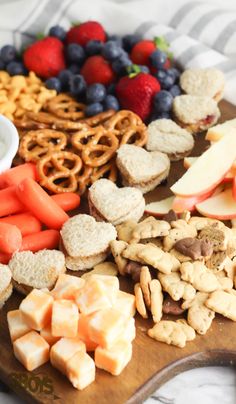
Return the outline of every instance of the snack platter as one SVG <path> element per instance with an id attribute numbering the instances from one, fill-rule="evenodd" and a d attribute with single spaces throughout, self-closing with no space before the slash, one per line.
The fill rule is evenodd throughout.
<path id="1" fill-rule="evenodd" d="M 236 188 L 236 108 L 222 100 L 225 81 L 223 73 L 216 68 L 177 70 L 165 39 L 144 40 L 137 35 L 109 36 L 98 22 L 88 21 L 66 30 L 59 26 L 51 27 L 47 36 L 32 43 L 19 55 L 13 46 L 7 45 L 0 49 L 0 146 L 3 150 L 0 160 L 0 379 L 27 402 L 49 403 L 54 401 L 70 403 L 109 403 L 111 395 L 114 403 L 139 403 L 177 373 L 197 366 L 220 365 L 236 366 Z"/>
<path id="2" fill-rule="evenodd" d="M 90 403 L 95 399 L 104 404 L 109 402 L 112 395 L 114 404 L 126 402 L 135 403 L 141 402 L 165 382 L 179 372 L 195 367 L 211 365 L 223 365 L 236 366 L 236 342 L 234 337 L 236 330 L 236 323 L 217 315 L 210 329 L 206 335 L 196 337 L 194 341 L 191 341 L 182 349 L 166 345 L 148 337 L 147 332 L 151 325 L 151 320 L 146 320 L 137 315 L 135 319 L 136 325 L 136 337 L 133 343 L 133 356 L 131 361 L 119 377 L 113 377 L 102 370 L 97 370 L 96 381 L 83 391 L 77 391 L 70 384 L 58 371 L 48 364 L 32 372 L 27 372 L 15 358 L 11 347 L 6 318 L 7 311 L 17 309 L 23 297 L 15 292 L 13 296 L 8 300 L 0 314 L 1 327 L 0 332 L 1 355 L 0 368 L 0 376 L 3 381 L 27 402 L 35 402 L 48 403 L 52 402 L 52 395 L 43 393 L 38 389 L 34 392 L 15 381 L 15 375 L 28 378 L 35 375 L 41 378 L 48 377 L 53 384 L 53 394 L 58 402 L 65 402 L 70 403 L 83 402 Z M 146 195 L 147 203 L 169 196 L 169 187 L 184 171 L 182 162 L 175 162 L 172 167 L 168 181 L 168 185 L 161 185 L 155 190 Z M 235 108 L 222 100 L 220 107 L 222 112 L 222 120 L 230 119 L 235 112 Z M 194 155 L 200 154 L 206 147 L 204 136 L 200 135 L 196 142 Z M 130 279 L 120 277 L 121 290 L 132 292 L 133 285 Z M 87 201 L 83 200 L 80 209 L 84 212 L 88 211 Z M 165 315 L 165 319 L 173 319 L 177 316 Z"/>

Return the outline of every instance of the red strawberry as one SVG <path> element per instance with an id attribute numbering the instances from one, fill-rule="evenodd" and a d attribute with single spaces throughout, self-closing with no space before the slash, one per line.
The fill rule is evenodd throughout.
<path id="1" fill-rule="evenodd" d="M 151 75 L 146 73 L 139 73 L 134 76 L 131 73 L 131 77 L 127 76 L 121 78 L 118 83 L 116 87 L 116 93 L 122 108 L 130 110 L 139 115 L 142 120 L 146 120 L 149 116 L 151 112 L 152 108 L 152 104 L 153 98 L 156 93 L 160 91 L 160 85 L 157 79 Z"/>
<path id="2" fill-rule="evenodd" d="M 29 71 L 33 71 L 39 76 L 44 78 L 48 78 L 53 76 L 57 76 L 59 72 L 65 68 L 65 64 L 63 48 L 63 43 L 58 39 L 54 37 L 47 37 L 34 43 L 26 49 L 23 55 L 23 60 L 26 67 Z"/>
<path id="3" fill-rule="evenodd" d="M 166 38 L 160 37 L 155 37 L 153 41 L 149 40 L 143 40 L 139 42 L 132 48 L 131 55 L 130 54 L 131 59 L 134 64 L 142 65 L 146 65 L 152 68 L 149 58 L 153 51 L 157 49 L 157 48 L 167 53 L 167 55 L 171 57 L 171 55 L 168 50 L 169 46 L 169 45 L 165 39 Z M 170 61 L 168 61 L 168 64 L 166 61 L 166 66 L 163 67 L 167 69 L 169 68 Z"/>
<path id="4" fill-rule="evenodd" d="M 98 55 L 99 56 L 92 56 L 87 59 L 84 64 L 81 70 L 81 74 L 83 75 L 85 80 L 87 84 L 100 83 L 106 85 L 107 85 L 114 81 L 115 77 L 115 75 L 110 65 L 103 57 Z"/>
<path id="5" fill-rule="evenodd" d="M 132 48 L 131 54 L 130 56 L 132 61 L 134 64 L 143 65 L 150 65 L 149 58 L 151 54 L 156 48 L 156 47 L 155 43 L 151 40 L 143 40 L 139 42 Z"/>
<path id="6" fill-rule="evenodd" d="M 105 42 L 106 38 L 106 34 L 102 26 L 102 25 L 95 21 L 88 21 L 86 22 L 81 24 L 73 27 L 67 32 L 66 39 L 67 44 L 72 43 L 76 43 L 85 46 L 88 41 L 92 40 L 98 40 L 102 42 Z"/>

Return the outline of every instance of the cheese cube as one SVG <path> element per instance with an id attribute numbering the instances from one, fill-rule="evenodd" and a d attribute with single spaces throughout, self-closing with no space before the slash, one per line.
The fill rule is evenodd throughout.
<path id="1" fill-rule="evenodd" d="M 60 338 L 61 337 L 56 337 L 52 335 L 51 326 L 51 324 L 48 324 L 47 326 L 43 328 L 40 332 L 40 334 L 50 346 L 51 346 L 57 342 Z"/>
<path id="2" fill-rule="evenodd" d="M 136 331 L 135 322 L 134 318 L 130 317 L 132 318 L 128 318 L 125 326 L 124 329 L 123 333 L 121 334 L 120 338 L 125 341 L 131 342 L 135 339 L 136 335 Z"/>
<path id="3" fill-rule="evenodd" d="M 116 276 L 106 275 L 96 274 L 94 274 L 90 276 L 90 280 L 93 279 L 97 280 L 102 282 L 106 290 L 106 293 L 112 304 L 115 304 L 119 290 L 119 281 L 117 277 Z"/>
<path id="4" fill-rule="evenodd" d="M 66 374 L 66 364 L 69 359 L 79 351 L 86 352 L 86 348 L 84 343 L 78 338 L 61 338 L 57 343 L 52 346 L 50 353 L 50 360 L 52 365 L 64 374 Z"/>
<path id="5" fill-rule="evenodd" d="M 112 308 L 110 309 L 106 309 L 100 310 L 93 314 L 88 326 L 89 336 L 91 340 L 95 342 L 99 345 L 105 348 L 108 348 L 118 340 L 124 331 L 124 326 L 125 328 L 127 318 L 119 311 Z"/>
<path id="6" fill-rule="evenodd" d="M 106 288 L 104 283 L 99 280 L 95 279 L 91 276 L 86 282 L 84 287 L 78 291 L 75 295 L 75 300 L 78 306 L 80 312 L 85 314 L 89 314 L 95 311 L 107 308 L 112 306 L 112 302 L 109 295 L 108 296 Z"/>
<path id="7" fill-rule="evenodd" d="M 132 294 L 121 291 L 118 291 L 117 295 L 117 299 L 115 304 L 114 307 L 115 309 L 120 311 L 125 315 L 128 317 L 133 317 L 135 314 L 136 309 L 135 296 Z"/>
<path id="8" fill-rule="evenodd" d="M 81 390 L 85 388 L 95 380 L 95 364 L 93 359 L 85 352 L 79 351 L 67 361 L 66 370 L 66 374 L 68 378 L 72 384 L 76 389 Z"/>
<path id="9" fill-rule="evenodd" d="M 115 343 L 110 349 L 106 349 L 101 347 L 97 347 L 95 351 L 95 364 L 97 367 L 105 370 L 113 375 L 119 375 L 131 359 L 132 355 L 132 343 L 122 340 Z"/>
<path id="10" fill-rule="evenodd" d="M 88 331 L 89 323 L 93 315 L 93 314 L 88 315 L 82 314 L 80 314 L 79 319 L 78 328 L 78 332 L 77 336 L 85 343 L 86 347 L 86 351 L 94 351 L 98 344 L 94 342 L 89 338 Z"/>
<path id="11" fill-rule="evenodd" d="M 60 274 L 54 288 L 51 292 L 52 296 L 56 299 L 63 299 L 74 300 L 75 294 L 78 290 L 84 286 L 85 282 L 85 280 L 79 277 L 69 275 L 65 274 Z"/>
<path id="12" fill-rule="evenodd" d="M 21 303 L 19 307 L 24 319 L 31 328 L 39 331 L 43 328 L 50 322 L 53 302 L 53 297 L 46 293 L 40 290 L 34 289 L 28 295 Z"/>
<path id="13" fill-rule="evenodd" d="M 31 329 L 26 322 L 22 315 L 21 311 L 19 310 L 8 311 L 7 316 L 8 326 L 11 339 L 13 341 L 28 333 Z"/>
<path id="14" fill-rule="evenodd" d="M 72 338 L 77 336 L 78 326 L 79 313 L 76 304 L 69 300 L 64 300 L 63 299 L 54 301 L 52 311 L 52 320 L 51 325 L 52 335 L 55 337 L 65 337 Z"/>
<path id="15" fill-rule="evenodd" d="M 24 366 L 28 371 L 32 371 L 45 363 L 49 360 L 49 350 L 50 348 L 48 343 L 35 331 L 32 331 L 19 338 L 14 341 L 13 346 L 14 353 L 16 357 Z"/>

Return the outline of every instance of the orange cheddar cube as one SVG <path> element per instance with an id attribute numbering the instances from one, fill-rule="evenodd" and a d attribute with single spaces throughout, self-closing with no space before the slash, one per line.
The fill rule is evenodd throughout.
<path id="1" fill-rule="evenodd" d="M 47 326 L 43 328 L 40 332 L 40 334 L 50 346 L 51 346 L 57 342 L 60 338 L 61 337 L 56 337 L 52 335 L 51 326 L 51 324 L 48 324 Z"/>
<path id="2" fill-rule="evenodd" d="M 90 339 L 95 342 L 99 345 L 105 348 L 109 348 L 112 345 L 119 339 L 123 332 L 125 327 L 127 318 L 119 311 L 112 308 L 100 310 L 93 314 L 92 318 L 90 319 L 88 327 L 89 335 Z"/>
<path id="3" fill-rule="evenodd" d="M 34 289 L 28 295 L 21 303 L 19 307 L 24 319 L 31 328 L 39 331 L 43 328 L 50 322 L 51 318 L 52 309 L 53 301 L 53 297 L 46 293 L 40 290 Z"/>
<path id="4" fill-rule="evenodd" d="M 106 290 L 106 293 L 109 299 L 112 303 L 113 304 L 115 304 L 117 298 L 117 294 L 119 290 L 119 281 L 117 277 L 116 276 L 106 275 L 94 274 L 90 276 L 90 280 L 93 279 L 95 279 L 102 282 Z"/>
<path id="5" fill-rule="evenodd" d="M 74 300 L 75 294 L 78 290 L 84 286 L 85 282 L 85 280 L 79 277 L 69 275 L 65 274 L 60 274 L 54 288 L 51 292 L 52 296 L 56 299 L 63 299 Z"/>
<path id="6" fill-rule="evenodd" d="M 26 334 L 31 331 L 31 329 L 23 317 L 22 314 L 20 310 L 12 310 L 14 311 L 9 311 L 7 314 L 7 318 L 9 331 L 12 342 Z"/>
<path id="7" fill-rule="evenodd" d="M 109 295 L 108 296 L 106 288 L 104 283 L 99 280 L 95 279 L 91 276 L 86 282 L 84 287 L 79 290 L 75 295 L 75 300 L 80 312 L 84 314 L 89 314 L 98 310 L 108 308 L 112 306 L 112 302 Z"/>
<path id="8" fill-rule="evenodd" d="M 122 340 L 118 340 L 110 349 L 101 348 L 100 346 L 96 348 L 95 353 L 95 365 L 99 368 L 105 370 L 113 375 L 119 375 L 131 359 L 132 355 L 132 343 Z"/>
<path id="9" fill-rule="evenodd" d="M 49 350 L 50 348 L 48 343 L 35 331 L 32 331 L 15 340 L 13 344 L 13 348 L 15 356 L 23 365 L 28 371 L 32 371 L 45 363 L 49 360 Z"/>
<path id="10" fill-rule="evenodd" d="M 88 331 L 89 323 L 93 315 L 93 314 L 88 315 L 82 314 L 81 313 L 79 317 L 78 328 L 78 332 L 77 336 L 85 343 L 86 347 L 86 351 L 94 351 L 98 344 L 92 341 L 89 337 Z"/>
<path id="11" fill-rule="evenodd" d="M 52 346 L 50 353 L 50 360 L 52 365 L 64 374 L 66 374 L 66 367 L 67 361 L 79 351 L 86 352 L 86 347 L 84 343 L 78 338 L 61 338 L 57 343 Z"/>
<path id="12" fill-rule="evenodd" d="M 79 313 L 76 304 L 69 300 L 62 299 L 54 301 L 52 311 L 52 316 L 51 329 L 53 337 L 65 337 L 72 338 L 77 336 L 78 329 L 78 325 Z"/>
<path id="13" fill-rule="evenodd" d="M 72 384 L 76 389 L 81 390 L 85 388 L 95 380 L 95 364 L 93 359 L 85 352 L 79 351 L 67 361 L 66 370 L 66 374 L 68 378 Z"/>
<path id="14" fill-rule="evenodd" d="M 132 294 L 124 292 L 119 290 L 117 294 L 117 299 L 115 304 L 114 307 L 115 308 L 120 311 L 125 315 L 128 317 L 132 317 L 134 316 L 136 311 L 135 296 Z"/>

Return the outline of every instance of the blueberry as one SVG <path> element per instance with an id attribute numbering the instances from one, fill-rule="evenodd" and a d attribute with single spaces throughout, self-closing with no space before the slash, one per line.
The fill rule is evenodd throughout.
<path id="1" fill-rule="evenodd" d="M 4 70 L 5 68 L 5 64 L 1 58 L 0 60 L 0 70 Z"/>
<path id="2" fill-rule="evenodd" d="M 91 104 L 86 107 L 85 112 L 86 116 L 93 116 L 101 112 L 103 112 L 103 107 L 101 103 L 97 102 Z"/>
<path id="3" fill-rule="evenodd" d="M 113 35 L 109 35 L 107 40 L 110 41 L 116 42 L 116 44 L 120 47 L 122 47 L 122 38 L 117 35 L 111 34 Z"/>
<path id="4" fill-rule="evenodd" d="M 171 94 L 167 91 L 166 90 L 162 90 L 154 95 L 154 108 L 155 112 L 159 113 L 168 112 L 171 110 L 172 106 L 173 98 Z"/>
<path id="5" fill-rule="evenodd" d="M 136 34 L 128 34 L 123 37 L 123 41 L 122 39 L 124 49 L 128 52 L 130 52 L 135 44 L 139 42 L 142 39 L 140 35 Z"/>
<path id="6" fill-rule="evenodd" d="M 155 114 L 155 119 L 171 119 L 170 113 L 166 112 L 162 112 L 162 113 Z"/>
<path id="7" fill-rule="evenodd" d="M 80 68 L 79 67 L 76 63 L 71 63 L 73 64 L 69 65 L 68 69 L 73 73 L 71 74 L 78 74 L 80 72 Z"/>
<path id="8" fill-rule="evenodd" d="M 85 59 L 85 53 L 83 47 L 78 44 L 74 43 L 72 43 L 68 45 L 66 49 L 66 55 L 68 62 L 72 63 L 76 63 L 81 66 Z"/>
<path id="9" fill-rule="evenodd" d="M 162 87 L 162 84 L 164 81 L 166 77 L 166 71 L 161 69 L 160 69 L 155 73 L 155 77 L 157 78 L 161 85 Z"/>
<path id="10" fill-rule="evenodd" d="M 86 97 L 88 103 L 98 103 L 104 100 L 106 95 L 106 90 L 105 86 L 99 83 L 96 83 L 91 85 L 87 88 Z"/>
<path id="11" fill-rule="evenodd" d="M 6 45 L 1 48 L 1 52 L 0 54 L 1 58 L 4 63 L 8 63 L 15 60 L 16 58 L 16 50 L 14 46 L 10 45 Z"/>
<path id="12" fill-rule="evenodd" d="M 17 75 L 25 75 L 27 71 L 23 64 L 24 63 L 18 62 L 13 61 L 9 63 L 8 63 L 6 67 L 7 72 L 12 76 Z"/>
<path id="13" fill-rule="evenodd" d="M 162 88 L 166 90 L 168 90 L 173 86 L 175 82 L 175 78 L 171 75 L 166 74 L 166 75 L 162 83 L 160 84 L 162 84 Z"/>
<path id="14" fill-rule="evenodd" d="M 72 75 L 69 79 L 69 90 L 72 95 L 76 96 L 80 95 L 84 93 L 86 89 L 86 83 L 83 76 L 78 74 L 79 75 Z"/>
<path id="15" fill-rule="evenodd" d="M 55 89 L 57 92 L 58 94 L 61 90 L 61 80 L 60 82 L 59 78 L 55 77 L 50 77 L 52 78 L 47 79 L 45 82 L 46 87 L 49 89 Z"/>
<path id="16" fill-rule="evenodd" d="M 64 91 L 67 90 L 68 90 L 69 84 L 69 80 L 71 76 L 72 78 L 73 74 L 70 70 L 66 69 L 63 70 L 62 69 L 58 75 L 58 77 L 61 83 L 61 86 Z"/>
<path id="17" fill-rule="evenodd" d="M 150 61 L 153 67 L 154 67 L 158 69 L 164 68 L 163 67 L 167 59 L 167 57 L 166 53 L 158 49 L 154 50 L 150 56 Z"/>
<path id="18" fill-rule="evenodd" d="M 169 90 L 169 91 L 173 97 L 175 97 L 181 95 L 181 91 L 180 87 L 176 84 L 172 86 Z"/>
<path id="19" fill-rule="evenodd" d="M 62 41 L 63 42 L 65 40 L 66 36 L 66 31 L 59 25 L 54 25 L 56 26 L 52 26 L 49 31 L 49 36 L 55 37 Z"/>
<path id="20" fill-rule="evenodd" d="M 117 99 L 114 95 L 107 95 L 103 102 L 104 110 L 107 110 L 112 109 L 116 111 L 120 110 L 119 109 L 119 103 Z"/>
<path id="21" fill-rule="evenodd" d="M 113 61 L 117 59 L 121 54 L 121 52 L 122 48 L 118 46 L 116 42 L 112 41 L 109 41 L 104 44 L 104 47 L 102 51 L 102 56 L 103 54 L 104 58 L 110 61 Z"/>
<path id="22" fill-rule="evenodd" d="M 85 49 L 86 53 L 90 56 L 98 54 L 100 54 L 103 48 L 103 43 L 101 41 L 97 40 L 91 40 L 86 44 Z"/>
<path id="23" fill-rule="evenodd" d="M 148 73 L 149 75 L 150 71 L 149 68 L 147 66 L 143 65 L 138 65 L 141 70 L 141 72 L 146 73 Z"/>
<path id="24" fill-rule="evenodd" d="M 107 88 L 107 94 L 111 94 L 114 95 L 115 93 L 116 86 L 115 83 L 111 83 Z"/>
<path id="25" fill-rule="evenodd" d="M 127 73 L 127 72 L 126 68 L 132 64 L 131 60 L 130 60 L 127 56 L 123 55 L 117 59 L 112 63 L 112 67 L 113 71 L 119 75 L 122 75 Z"/>
<path id="26" fill-rule="evenodd" d="M 167 71 L 167 74 L 170 75 L 172 75 L 175 79 L 176 82 L 179 78 L 181 73 L 180 72 L 177 68 L 171 67 L 173 68 L 169 68 Z"/>

